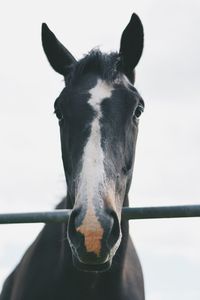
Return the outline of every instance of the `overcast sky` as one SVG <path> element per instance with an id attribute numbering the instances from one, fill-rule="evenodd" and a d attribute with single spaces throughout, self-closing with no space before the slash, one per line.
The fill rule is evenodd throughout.
<path id="1" fill-rule="evenodd" d="M 45 21 L 58 37 L 77 59 L 94 47 L 99 46 L 103 51 L 118 50 L 121 33 L 135 10 L 143 22 L 145 34 L 145 47 L 143 56 L 137 68 L 136 86 L 146 102 L 145 112 L 141 118 L 132 188 L 130 193 L 131 205 L 140 206 L 188 204 L 200 204 L 200 190 L 199 186 L 200 170 L 200 92 L 199 84 L 200 76 L 200 0 L 181 1 L 175 0 L 99 1 L 26 1 L 18 0 L 1 3 L 0 18 L 1 53 L 0 58 L 0 135 L 1 139 L 0 150 L 0 211 L 28 211 L 52 209 L 65 193 L 65 186 L 60 152 L 59 135 L 57 121 L 53 113 L 53 103 L 63 86 L 63 79 L 51 69 L 43 53 L 40 35 L 41 23 Z M 131 233 L 142 262 L 145 278 L 146 300 L 200 300 L 200 250 L 199 219 L 131 221 Z M 18 262 L 27 247 L 35 237 L 43 225 L 0 225 L 0 288 L 5 278 Z"/>

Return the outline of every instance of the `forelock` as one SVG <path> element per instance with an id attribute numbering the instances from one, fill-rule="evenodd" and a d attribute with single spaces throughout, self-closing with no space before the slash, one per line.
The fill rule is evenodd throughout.
<path id="1" fill-rule="evenodd" d="M 99 76 L 101 79 L 111 83 L 117 80 L 121 73 L 119 69 L 120 61 L 120 57 L 119 53 L 113 52 L 109 54 L 103 53 L 99 50 L 96 49 L 91 51 L 80 60 L 69 67 L 68 74 L 65 79 L 66 80 L 66 84 L 68 85 L 78 80 L 84 75 L 88 73 L 93 73 Z"/>

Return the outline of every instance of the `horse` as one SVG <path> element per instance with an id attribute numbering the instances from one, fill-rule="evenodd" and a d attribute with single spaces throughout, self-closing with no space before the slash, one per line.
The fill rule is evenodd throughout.
<path id="1" fill-rule="evenodd" d="M 74 57 L 61 43 L 44 22 L 42 26 L 42 45 L 48 60 L 53 69 L 64 77 L 65 86 L 54 104 L 55 113 L 59 122 L 62 157 L 67 187 L 67 195 L 58 205 L 55 209 L 71 209 L 68 223 L 46 224 L 36 239 L 23 256 L 20 262 L 6 280 L 1 293 L 0 300 L 131 300 L 144 300 L 144 283 L 142 269 L 137 253 L 129 235 L 128 221 L 121 218 L 122 208 L 129 205 L 128 194 L 131 185 L 139 118 L 144 109 L 144 101 L 134 86 L 135 78 L 135 68 L 139 61 L 143 51 L 144 36 L 142 23 L 139 17 L 134 12 L 129 22 L 122 33 L 119 52 L 104 53 L 97 49 L 93 49 L 81 59 L 77 61 Z"/>

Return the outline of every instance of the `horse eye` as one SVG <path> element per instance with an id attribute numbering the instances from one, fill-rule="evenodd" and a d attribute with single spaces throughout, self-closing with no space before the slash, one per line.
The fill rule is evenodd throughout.
<path id="1" fill-rule="evenodd" d="M 139 104 L 135 111 L 135 114 L 136 118 L 139 118 L 143 111 L 144 111 L 144 107 L 140 104 Z"/>
<path id="2" fill-rule="evenodd" d="M 60 121 L 64 118 L 63 117 L 62 113 L 57 107 L 54 112 L 55 113 L 57 118 L 58 118 L 59 122 Z"/>

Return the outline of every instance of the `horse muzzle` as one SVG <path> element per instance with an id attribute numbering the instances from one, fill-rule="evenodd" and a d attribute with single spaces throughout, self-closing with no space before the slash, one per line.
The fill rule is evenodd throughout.
<path id="1" fill-rule="evenodd" d="M 113 256 L 116 251 L 116 245 L 119 245 L 119 241 L 121 237 L 121 231 L 119 221 L 117 215 L 115 211 L 110 209 L 105 209 L 96 212 L 87 210 L 83 206 L 78 208 L 74 208 L 71 213 L 68 225 L 68 239 L 72 250 L 73 260 L 74 266 L 83 271 L 105 271 L 109 269 L 111 265 Z"/>

